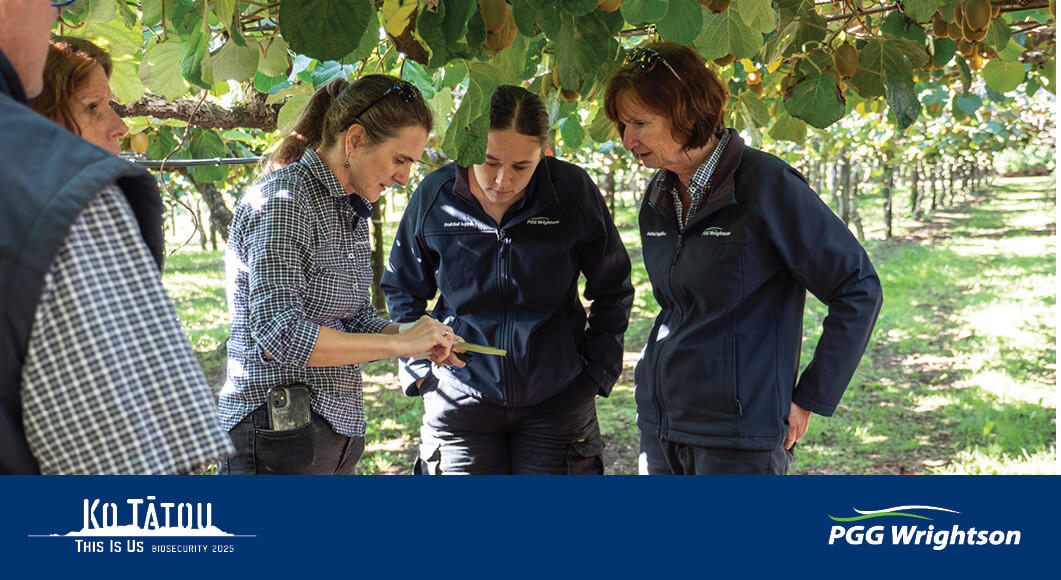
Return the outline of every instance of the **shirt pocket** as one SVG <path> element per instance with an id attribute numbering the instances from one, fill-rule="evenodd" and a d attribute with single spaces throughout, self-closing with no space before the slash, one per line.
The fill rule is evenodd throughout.
<path id="1" fill-rule="evenodd" d="M 351 318 L 367 298 L 372 279 L 369 242 L 365 240 L 362 244 L 364 248 L 358 248 L 359 243 L 326 245 L 316 251 L 307 274 L 307 291 L 304 297 L 306 312 L 312 321 L 322 325 L 335 320 Z"/>

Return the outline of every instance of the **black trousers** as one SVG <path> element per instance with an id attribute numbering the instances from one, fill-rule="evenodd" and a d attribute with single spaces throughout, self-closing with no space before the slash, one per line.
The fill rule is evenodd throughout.
<path id="1" fill-rule="evenodd" d="M 219 473 L 224 475 L 259 474 L 316 475 L 354 475 L 356 464 L 364 451 L 365 443 L 364 437 L 350 437 L 336 433 L 327 421 L 316 413 L 312 413 L 311 423 L 298 429 L 287 431 L 274 431 L 269 429 L 269 413 L 266 405 L 261 405 L 228 431 L 237 451 L 235 455 L 219 464 Z"/>
<path id="2" fill-rule="evenodd" d="M 595 402 L 597 387 L 583 380 L 577 380 L 564 390 L 543 402 L 527 407 L 511 408 L 479 400 L 454 390 L 433 386 L 423 392 L 424 408 L 420 452 L 414 472 L 420 474 L 570 474 L 603 475 L 603 444 L 596 415 Z"/>
<path id="3" fill-rule="evenodd" d="M 639 473 L 651 475 L 756 475 L 783 475 L 787 474 L 794 456 L 793 451 L 784 449 L 782 440 L 775 449 L 759 450 L 731 449 L 703 447 L 672 442 L 660 439 L 656 434 L 641 431 L 641 451 L 639 459 Z"/>

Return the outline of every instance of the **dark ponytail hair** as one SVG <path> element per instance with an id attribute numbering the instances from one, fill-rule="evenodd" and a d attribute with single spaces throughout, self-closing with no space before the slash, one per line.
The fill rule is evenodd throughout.
<path id="1" fill-rule="evenodd" d="M 502 130 L 513 129 L 521 134 L 537 139 L 543 147 L 547 144 L 550 126 L 547 112 L 540 98 L 522 87 L 510 85 L 500 85 L 492 96 L 490 111 L 490 130 Z"/>
<path id="2" fill-rule="evenodd" d="M 365 75 L 352 83 L 338 78 L 316 91 L 309 100 L 300 116 L 266 164 L 266 173 L 300 160 L 306 149 L 332 146 L 349 127 L 356 123 L 364 128 L 366 141 L 369 146 L 376 145 L 396 136 L 401 130 L 409 126 L 418 125 L 430 132 L 433 126 L 433 115 L 420 93 L 409 83 L 390 75 Z"/>

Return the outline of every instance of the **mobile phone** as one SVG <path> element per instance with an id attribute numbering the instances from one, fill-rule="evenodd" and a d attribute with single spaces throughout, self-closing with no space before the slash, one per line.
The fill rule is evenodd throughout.
<path id="1" fill-rule="evenodd" d="M 308 425 L 311 421 L 311 402 L 309 386 L 301 384 L 277 386 L 270 389 L 267 395 L 267 402 L 270 414 L 270 428 L 275 431 L 289 431 Z"/>

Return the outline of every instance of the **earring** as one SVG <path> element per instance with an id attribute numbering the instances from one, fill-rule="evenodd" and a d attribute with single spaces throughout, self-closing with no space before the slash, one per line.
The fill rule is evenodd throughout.
<path id="1" fill-rule="evenodd" d="M 345 168 L 349 168 L 350 166 L 350 164 L 349 157 L 347 157 L 344 162 L 343 167 Z"/>

